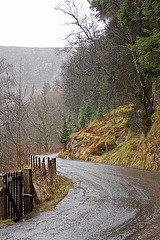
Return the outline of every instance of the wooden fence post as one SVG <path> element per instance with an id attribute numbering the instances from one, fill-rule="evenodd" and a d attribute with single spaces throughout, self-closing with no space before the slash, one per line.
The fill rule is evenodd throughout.
<path id="1" fill-rule="evenodd" d="M 56 158 L 52 158 L 53 170 L 53 175 L 55 178 L 56 174 Z"/>
<path id="2" fill-rule="evenodd" d="M 33 169 L 35 169 L 35 156 L 33 156 Z"/>
<path id="3" fill-rule="evenodd" d="M 39 170 L 41 170 L 41 160 L 39 156 L 38 161 Z"/>
<path id="4" fill-rule="evenodd" d="M 4 191 L 3 187 L 4 183 L 3 185 L 3 180 L 4 174 L 2 173 L 0 173 L 0 219 L 4 219 Z"/>
<path id="5" fill-rule="evenodd" d="M 53 159 L 50 160 L 48 157 L 48 168 L 50 180 L 50 185 L 53 185 Z"/>
<path id="6" fill-rule="evenodd" d="M 3 174 L 0 174 L 0 196 L 1 204 L 0 202 L 1 206 L 0 207 L 1 211 L 0 215 L 2 219 L 7 219 L 8 215 L 7 217 L 7 173 Z"/>
<path id="7" fill-rule="evenodd" d="M 7 180 L 8 184 L 8 192 L 10 192 L 11 186 L 11 181 L 8 181 L 9 178 L 11 178 L 11 174 L 12 173 L 8 172 L 8 176 Z M 11 215 L 11 202 L 9 201 L 9 197 L 8 200 L 8 217 L 12 216 Z"/>
<path id="8" fill-rule="evenodd" d="M 36 169 L 38 165 L 37 157 L 35 157 L 36 161 Z"/>
<path id="9" fill-rule="evenodd" d="M 12 172 L 12 198 L 15 203 L 15 172 Z M 13 202 L 12 205 L 13 210 L 12 215 L 12 219 L 15 219 L 16 215 L 15 209 L 13 205 Z"/>
<path id="10" fill-rule="evenodd" d="M 22 217 L 22 212 L 23 212 L 22 208 L 23 210 L 22 197 L 22 171 L 18 171 L 18 175 L 19 179 L 18 184 L 18 195 L 19 201 L 18 199 L 19 205 L 18 207 L 20 208 L 18 208 L 20 213 L 20 217 Z"/>
<path id="11" fill-rule="evenodd" d="M 30 157 L 30 166 L 32 170 L 32 154 Z"/>
<path id="12" fill-rule="evenodd" d="M 50 157 L 48 157 L 48 169 L 49 169 L 51 164 L 50 159 Z"/>
<path id="13" fill-rule="evenodd" d="M 44 175 L 46 175 L 45 162 L 45 156 L 42 161 L 42 170 Z"/>
<path id="14" fill-rule="evenodd" d="M 11 218 L 16 221 L 20 219 L 22 215 L 22 171 L 17 171 L 19 172 L 11 172 L 3 174 L 0 174 L 0 218 L 4 219 Z"/>
<path id="15" fill-rule="evenodd" d="M 24 215 L 28 214 L 28 213 L 32 212 L 33 208 L 33 203 L 32 188 L 32 169 L 30 168 L 25 168 L 24 171 Z"/>
<path id="16" fill-rule="evenodd" d="M 4 219 L 7 219 L 8 218 L 7 213 L 7 173 L 5 173 L 3 177 L 3 190 L 4 204 Z"/>

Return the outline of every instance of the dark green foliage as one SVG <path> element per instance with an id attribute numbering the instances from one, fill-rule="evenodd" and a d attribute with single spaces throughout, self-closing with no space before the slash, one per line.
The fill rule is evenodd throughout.
<path id="1" fill-rule="evenodd" d="M 85 119 L 85 122 L 88 124 L 91 120 L 92 114 L 93 114 L 90 102 L 88 101 L 90 100 L 86 100 L 84 103 L 83 107 Z"/>
<path id="2" fill-rule="evenodd" d="M 82 128 L 86 125 L 91 121 L 93 112 L 89 101 L 88 99 L 85 101 L 84 101 L 80 109 L 78 120 L 79 126 L 80 127 Z"/>
<path id="3" fill-rule="evenodd" d="M 147 135 L 147 134 L 149 131 L 152 125 L 151 118 L 150 114 L 149 116 L 147 116 L 143 113 L 141 117 L 142 120 L 141 121 L 142 131 L 146 137 Z"/>
<path id="4" fill-rule="evenodd" d="M 136 107 L 136 114 L 135 121 L 140 117 L 140 112 L 144 112 L 146 122 L 142 116 L 142 129 L 149 129 L 150 123 L 150 105 L 152 93 L 152 86 L 153 82 L 160 83 L 160 19 L 160 4 L 159 0 L 135 0 L 91 0 L 91 7 L 98 11 L 97 17 L 105 20 L 109 20 L 104 33 L 97 37 L 96 33 L 89 39 L 80 38 L 79 48 L 77 48 L 71 60 L 64 67 L 64 99 L 67 107 L 79 117 L 79 126 L 83 127 L 91 120 L 89 110 L 85 110 L 84 101 L 88 99 L 93 110 L 95 112 L 100 102 L 104 104 L 106 112 L 118 106 L 127 104 L 134 103 Z M 139 132 L 139 126 L 136 122 L 130 125 Z"/>
<path id="5" fill-rule="evenodd" d="M 74 129 L 75 127 L 76 129 L 76 126 L 75 121 L 73 121 L 70 114 L 69 114 L 66 118 L 64 114 L 62 117 L 62 127 L 60 133 L 60 142 L 66 144 L 67 140 L 68 142 L 69 137 L 72 133 Z"/>
<path id="6" fill-rule="evenodd" d="M 86 124 L 85 122 L 85 118 L 83 114 L 81 113 L 79 116 L 79 126 L 80 128 L 84 128 Z"/>
<path id="7" fill-rule="evenodd" d="M 62 127 L 60 133 L 60 142 L 66 144 L 69 138 L 69 135 L 67 125 L 65 116 L 63 114 L 62 119 Z"/>
<path id="8" fill-rule="evenodd" d="M 131 49 L 134 63 L 137 71 L 137 79 L 140 84 L 139 90 L 138 90 L 141 94 L 141 105 L 143 108 L 141 116 L 141 120 L 142 130 L 146 135 L 149 130 L 151 126 L 151 111 L 153 114 L 153 110 L 150 108 L 151 102 L 150 98 L 152 94 L 152 85 L 154 81 L 158 83 L 160 79 L 160 64 L 159 66 L 160 58 L 160 2 L 156 0 L 149 0 L 139 1 L 135 2 L 130 0 L 125 0 L 121 6 L 119 13 L 119 18 L 121 25 L 129 29 L 129 30 L 132 35 L 132 39 L 131 44 L 128 45 Z M 135 28 L 137 24 L 138 28 Z M 134 35 L 132 32 L 134 29 Z"/>
<path id="9" fill-rule="evenodd" d="M 104 108 L 102 104 L 101 103 L 98 107 L 96 115 L 96 119 L 99 120 L 103 118 L 104 110 Z"/>
<path id="10" fill-rule="evenodd" d="M 116 14 L 122 1 L 120 0 L 92 0 L 91 3 L 91 7 L 96 9 L 99 13 L 99 14 L 101 17 L 102 18 L 109 18 L 107 19 L 113 18 Z M 98 14 L 97 15 L 98 17 Z"/>
<path id="11" fill-rule="evenodd" d="M 141 71 L 148 69 L 147 75 L 149 72 L 152 78 L 153 74 L 157 78 L 157 72 L 159 76 L 160 68 L 159 64 L 160 60 L 160 4 L 159 0 L 152 0 L 138 1 L 137 6 L 134 1 L 129 0 L 125 0 L 121 6 L 119 13 L 119 19 L 122 25 L 132 27 L 136 34 L 133 39 L 132 46 L 136 52 L 138 59 L 137 63 L 141 64 L 140 65 Z M 136 23 L 138 25 L 139 33 L 135 25 Z"/>
<path id="12" fill-rule="evenodd" d="M 66 121 L 68 133 L 70 135 L 73 131 L 73 130 L 76 126 L 75 122 L 73 121 L 70 114 L 67 116 L 67 117 Z"/>
<path id="13" fill-rule="evenodd" d="M 160 40 L 160 31 L 152 30 L 151 31 L 145 30 L 145 32 L 147 35 L 147 37 L 138 37 L 136 43 L 134 47 L 136 51 L 139 55 L 138 61 L 142 69 L 147 69 L 150 77 L 152 81 L 156 81 L 160 82 Z"/>

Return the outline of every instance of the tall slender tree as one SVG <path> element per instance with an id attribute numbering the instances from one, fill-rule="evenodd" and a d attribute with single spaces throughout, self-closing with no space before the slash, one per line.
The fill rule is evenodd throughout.
<path id="1" fill-rule="evenodd" d="M 69 135 L 67 125 L 66 118 L 63 114 L 62 119 L 62 127 L 60 131 L 60 142 L 64 144 L 65 146 L 69 138 Z"/>

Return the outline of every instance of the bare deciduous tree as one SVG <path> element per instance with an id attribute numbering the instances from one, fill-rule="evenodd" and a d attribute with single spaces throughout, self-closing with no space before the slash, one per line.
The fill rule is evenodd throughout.
<path id="1" fill-rule="evenodd" d="M 58 102 L 59 96 L 58 90 L 54 91 L 55 90 L 52 90 L 45 95 L 43 94 L 33 98 L 30 104 L 29 111 L 29 118 L 28 120 L 27 127 L 29 135 L 29 140 L 31 143 L 35 151 L 41 153 L 47 153 L 52 151 L 53 146 L 55 146 L 58 139 L 58 133 L 60 128 L 61 122 L 60 120 L 61 112 L 59 108 Z M 57 97 L 58 99 L 55 98 Z"/>

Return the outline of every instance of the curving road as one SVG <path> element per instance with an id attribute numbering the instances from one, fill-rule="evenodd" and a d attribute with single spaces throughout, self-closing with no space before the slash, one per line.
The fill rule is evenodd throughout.
<path id="1" fill-rule="evenodd" d="M 33 240 L 90 240 L 118 240 L 122 239 L 149 240 L 160 240 L 160 173 L 155 173 L 104 164 L 74 161 L 69 160 L 57 159 L 57 169 L 62 175 L 72 179 L 75 186 L 60 204 L 52 211 L 41 213 L 33 218 L 25 221 L 22 221 L 10 226 L 0 228 L 0 240 L 12 239 L 17 240 Z"/>

